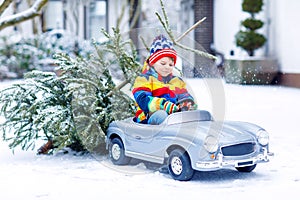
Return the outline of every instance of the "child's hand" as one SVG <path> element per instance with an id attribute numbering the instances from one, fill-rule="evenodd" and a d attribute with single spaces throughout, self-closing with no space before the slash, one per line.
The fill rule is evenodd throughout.
<path id="1" fill-rule="evenodd" d="M 196 110 L 197 108 L 197 104 L 193 103 L 195 102 L 187 101 L 185 101 L 181 103 L 180 102 L 179 107 L 181 111 L 185 111 Z"/>
<path id="2" fill-rule="evenodd" d="M 180 110 L 179 106 L 178 106 L 175 104 L 169 101 L 166 101 L 164 104 L 163 109 L 169 114 L 173 114 L 171 113 L 178 112 Z"/>

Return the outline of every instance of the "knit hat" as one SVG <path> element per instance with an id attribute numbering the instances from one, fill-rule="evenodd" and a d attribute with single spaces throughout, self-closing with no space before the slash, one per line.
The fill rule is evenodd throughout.
<path id="1" fill-rule="evenodd" d="M 164 35 L 159 35 L 154 39 L 152 44 L 150 48 L 150 55 L 147 61 L 148 61 L 149 65 L 151 66 L 155 63 L 160 59 L 164 57 L 170 57 L 174 59 L 174 65 L 176 64 L 177 54 L 173 46 L 173 43 L 167 39 Z"/>

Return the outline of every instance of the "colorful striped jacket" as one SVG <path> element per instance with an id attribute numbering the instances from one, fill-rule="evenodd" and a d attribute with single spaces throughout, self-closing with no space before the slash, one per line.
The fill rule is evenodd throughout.
<path id="1" fill-rule="evenodd" d="M 148 70 L 143 71 L 136 79 L 133 88 L 132 92 L 137 105 L 137 109 L 134 120 L 140 123 L 147 123 L 149 117 L 149 113 L 152 113 L 158 110 L 163 109 L 163 106 L 166 101 L 170 101 L 173 103 L 177 104 L 180 100 L 187 99 L 194 101 L 193 97 L 187 91 L 185 82 L 181 78 L 176 76 L 170 75 L 166 77 L 163 77 L 158 74 L 153 67 L 147 66 Z"/>

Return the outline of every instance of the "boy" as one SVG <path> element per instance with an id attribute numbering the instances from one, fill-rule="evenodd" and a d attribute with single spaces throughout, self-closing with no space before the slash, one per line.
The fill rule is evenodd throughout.
<path id="1" fill-rule="evenodd" d="M 143 71 L 136 79 L 133 88 L 132 92 L 138 106 L 134 120 L 139 123 L 158 124 L 162 123 L 169 114 L 183 110 L 187 110 L 194 109 L 195 106 L 193 97 L 187 91 L 185 82 L 180 78 L 176 76 L 173 76 L 172 72 L 177 60 L 177 53 L 173 47 L 173 43 L 162 35 L 157 36 L 151 45 L 149 58 L 145 61 Z"/>

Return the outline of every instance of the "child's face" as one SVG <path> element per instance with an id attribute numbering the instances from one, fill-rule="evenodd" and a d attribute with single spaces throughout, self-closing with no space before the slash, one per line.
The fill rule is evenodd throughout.
<path id="1" fill-rule="evenodd" d="M 173 70 L 174 66 L 174 62 L 172 58 L 168 57 L 164 57 L 160 59 L 154 64 L 153 65 L 153 66 L 157 73 L 161 75 L 163 77 L 165 77 L 171 74 Z"/>

